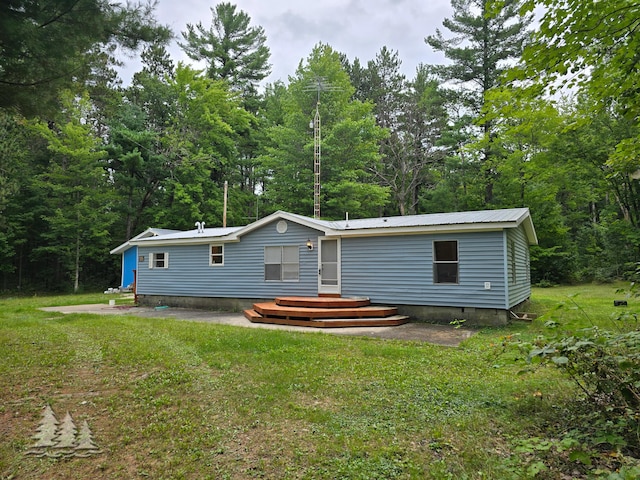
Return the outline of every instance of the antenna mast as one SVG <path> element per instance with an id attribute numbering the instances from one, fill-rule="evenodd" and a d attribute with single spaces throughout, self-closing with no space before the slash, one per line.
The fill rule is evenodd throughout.
<path id="1" fill-rule="evenodd" d="M 319 109 L 320 105 L 320 91 L 331 91 L 342 90 L 338 87 L 334 87 L 327 83 L 323 77 L 316 76 L 315 80 L 308 85 L 304 91 L 317 91 L 317 98 L 315 115 L 310 125 L 314 132 L 314 219 L 320 219 L 320 204 L 321 182 L 321 118 Z"/>
<path id="2" fill-rule="evenodd" d="M 320 193 L 321 187 L 320 182 L 321 160 L 321 119 L 319 109 L 320 102 L 319 101 L 319 90 L 318 93 L 318 100 L 316 106 L 316 113 L 313 121 L 314 135 L 314 219 L 320 219 Z"/>

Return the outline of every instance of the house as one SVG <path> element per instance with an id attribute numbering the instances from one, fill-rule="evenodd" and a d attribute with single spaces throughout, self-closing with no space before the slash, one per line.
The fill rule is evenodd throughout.
<path id="1" fill-rule="evenodd" d="M 148 229 L 110 251 L 111 254 L 122 254 L 121 282 L 119 288 L 122 290 L 132 288 L 135 281 L 135 273 L 138 267 L 138 263 L 137 246 L 133 243 L 139 239 L 179 232 L 176 230 L 152 228 Z"/>
<path id="2" fill-rule="evenodd" d="M 530 297 L 529 246 L 538 243 L 528 208 L 510 209 L 329 221 L 279 211 L 243 227 L 209 228 L 134 237 L 127 244 L 137 248 L 137 295 L 141 305 L 167 305 L 242 310 L 254 302 L 284 295 L 310 297 L 321 296 L 368 297 L 372 303 L 397 305 L 399 312 L 417 320 L 441 322 L 464 320 L 469 324 L 505 324 L 511 311 Z M 127 254 L 121 246 L 111 252 Z"/>

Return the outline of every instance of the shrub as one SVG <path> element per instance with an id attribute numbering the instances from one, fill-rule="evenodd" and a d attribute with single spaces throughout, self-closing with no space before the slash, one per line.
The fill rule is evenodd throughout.
<path id="1" fill-rule="evenodd" d="M 640 453 L 640 332 L 636 329 L 624 332 L 610 332 L 594 326 L 580 331 L 575 335 L 563 337 L 551 341 L 543 337 L 534 342 L 527 356 L 530 361 L 552 362 L 570 377 L 582 390 L 588 403 L 595 408 L 590 416 L 589 428 L 601 430 L 595 438 L 598 443 L 606 444 L 615 449 L 622 448 L 636 456 Z"/>
<path id="2" fill-rule="evenodd" d="M 554 365 L 571 378 L 584 394 L 588 408 L 582 412 L 577 412 L 577 432 L 587 432 L 591 444 L 612 450 L 623 451 L 637 457 L 640 453 L 640 332 L 637 315 L 626 310 L 611 320 L 609 328 L 604 328 L 592 321 L 587 313 L 572 299 L 573 304 L 589 322 L 591 326 L 580 329 L 571 334 L 541 335 L 531 342 L 518 342 L 518 348 L 525 351 L 527 361 L 531 364 L 541 364 Z M 554 330 L 559 325 L 550 319 L 545 325 Z M 636 287 L 633 283 L 629 296 L 637 296 Z"/>

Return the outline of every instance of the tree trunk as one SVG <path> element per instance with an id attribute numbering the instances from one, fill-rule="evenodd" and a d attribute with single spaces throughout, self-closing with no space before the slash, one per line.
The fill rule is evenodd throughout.
<path id="1" fill-rule="evenodd" d="M 79 289 L 79 281 L 80 259 L 80 234 L 78 233 L 76 237 L 76 245 L 75 264 L 74 287 L 74 293 L 77 293 Z"/>

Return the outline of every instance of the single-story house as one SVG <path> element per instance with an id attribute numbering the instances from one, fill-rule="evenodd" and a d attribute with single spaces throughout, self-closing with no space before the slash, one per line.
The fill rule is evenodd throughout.
<path id="1" fill-rule="evenodd" d="M 375 304 L 390 304 L 398 307 L 398 311 L 417 320 L 441 322 L 463 320 L 470 324 L 505 324 L 511 316 L 510 312 L 531 297 L 529 246 L 538 242 L 528 208 L 507 209 L 328 221 L 279 211 L 243 227 L 207 228 L 151 235 L 139 235 L 111 251 L 125 257 L 131 248 L 136 248 L 137 274 L 136 294 L 141 305 L 161 305 L 242 310 L 257 301 L 283 296 L 318 296 L 367 297 Z"/>

